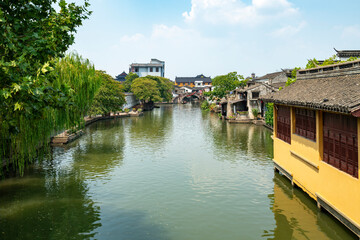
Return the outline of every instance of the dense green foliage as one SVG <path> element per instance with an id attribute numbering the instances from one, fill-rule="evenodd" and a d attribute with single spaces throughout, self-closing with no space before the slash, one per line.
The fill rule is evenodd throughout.
<path id="1" fill-rule="evenodd" d="M 212 84 L 215 87 L 213 91 L 206 95 L 210 95 L 212 97 L 220 98 L 220 99 L 224 97 L 228 94 L 229 91 L 233 91 L 234 90 L 238 87 L 242 87 L 246 86 L 246 81 L 242 75 L 238 75 L 237 72 L 231 72 L 226 75 L 223 75 L 217 76 L 213 79 Z"/>
<path id="2" fill-rule="evenodd" d="M 274 104 L 272 103 L 267 103 L 266 105 L 266 109 L 267 109 L 265 113 L 265 123 L 270 126 L 273 127 L 273 108 Z"/>
<path id="3" fill-rule="evenodd" d="M 210 106 L 208 101 L 204 100 L 201 104 L 201 109 L 204 110 L 209 110 L 209 106 Z"/>
<path id="4" fill-rule="evenodd" d="M 2 35 L 0 39 L 0 147 L 0 167 L 5 158 L 7 163 L 11 163 L 22 173 L 26 164 L 34 159 L 38 153 L 39 146 L 46 146 L 51 135 L 57 130 L 77 124 L 79 113 L 86 111 L 87 105 L 84 101 L 91 99 L 97 84 L 92 85 L 94 69 L 88 62 L 72 57 L 75 62 L 69 63 L 70 59 L 59 61 L 57 59 L 64 56 L 65 52 L 74 41 L 74 32 L 91 13 L 86 9 L 89 5 L 86 0 L 84 6 L 77 6 L 73 4 L 68 4 L 63 0 L 59 1 L 59 12 L 52 8 L 57 1 L 53 0 L 44 0 L 40 1 L 30 0 L 2 0 L 0 4 L 0 31 Z M 71 65 L 75 63 L 84 67 L 69 79 L 63 78 L 73 69 Z M 89 91 L 87 95 L 77 96 L 73 93 Z M 86 84 L 90 84 L 88 89 L 81 90 Z"/>
<path id="5" fill-rule="evenodd" d="M 139 100 L 143 103 L 149 102 L 164 101 L 168 101 L 172 99 L 172 90 L 174 86 L 173 82 L 166 78 L 153 76 L 139 77 L 132 81 L 131 90 Z"/>
<path id="6" fill-rule="evenodd" d="M 146 77 L 141 77 L 143 78 L 138 78 L 134 80 L 131 86 L 132 91 L 135 95 L 142 103 L 149 102 L 161 101 L 160 91 L 157 87 L 157 82 L 154 80 L 150 79 Z"/>
<path id="7" fill-rule="evenodd" d="M 124 92 L 131 92 L 131 87 L 133 80 L 134 80 L 139 77 L 136 73 L 130 72 L 125 78 L 125 82 L 123 83 L 124 87 Z"/>
<path id="8" fill-rule="evenodd" d="M 96 114 L 107 115 L 112 112 L 116 112 L 122 110 L 122 107 L 125 102 L 125 96 L 123 92 L 123 88 L 121 84 L 113 79 L 111 76 L 101 71 L 97 71 L 96 74 L 101 80 L 101 85 L 99 90 L 96 94 L 92 105 L 89 112 L 90 115 L 98 115 Z"/>

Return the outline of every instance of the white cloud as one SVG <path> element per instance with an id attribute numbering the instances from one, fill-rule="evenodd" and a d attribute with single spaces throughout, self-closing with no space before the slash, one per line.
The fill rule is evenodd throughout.
<path id="1" fill-rule="evenodd" d="M 139 33 L 137 33 L 131 36 L 126 35 L 121 38 L 121 41 L 124 42 L 136 42 L 141 40 L 144 39 L 144 35 Z"/>
<path id="2" fill-rule="evenodd" d="M 360 25 L 351 25 L 353 26 L 348 26 L 343 28 L 342 33 L 342 38 L 358 38 L 356 39 L 360 38 Z"/>
<path id="3" fill-rule="evenodd" d="M 175 26 L 169 26 L 162 24 L 158 25 L 154 25 L 151 37 L 154 39 L 161 39 L 159 38 L 170 40 L 183 40 L 187 39 L 194 38 L 194 36 L 199 36 L 199 34 L 197 31 L 189 29 L 184 29 L 174 25 Z"/>
<path id="4" fill-rule="evenodd" d="M 292 36 L 298 33 L 305 27 L 306 23 L 304 20 L 303 22 L 302 22 L 296 26 L 290 25 L 285 26 L 272 32 L 271 35 L 275 37 L 279 37 Z"/>
<path id="5" fill-rule="evenodd" d="M 246 4 L 239 0 L 192 0 L 191 11 L 183 13 L 183 16 L 187 22 L 192 22 L 198 19 L 215 24 L 223 23 L 251 25 L 256 25 L 270 19 L 275 19 L 293 15 L 297 13 L 298 9 L 294 8 L 288 0 L 252 0 L 252 4 Z"/>

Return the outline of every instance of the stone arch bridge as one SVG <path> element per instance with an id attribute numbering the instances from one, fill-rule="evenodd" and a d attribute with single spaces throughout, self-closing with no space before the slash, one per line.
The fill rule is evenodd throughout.
<path id="1" fill-rule="evenodd" d="M 177 97 L 173 98 L 172 102 L 175 103 L 183 103 L 184 100 L 188 99 L 190 101 L 191 99 L 195 99 L 197 98 L 199 100 L 203 100 L 204 98 L 202 94 L 201 96 L 201 94 L 197 92 L 192 92 L 194 93 L 183 93 L 178 95 Z"/>

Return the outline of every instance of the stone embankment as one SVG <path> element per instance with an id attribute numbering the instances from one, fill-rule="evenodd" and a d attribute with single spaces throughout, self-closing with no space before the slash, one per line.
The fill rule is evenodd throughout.
<path id="1" fill-rule="evenodd" d="M 55 136 L 51 139 L 51 145 L 54 146 L 59 146 L 67 144 L 77 139 L 83 135 L 85 131 L 81 130 L 80 130 L 74 133 L 72 133 L 68 130 L 65 131 Z M 114 119 L 128 117 L 138 117 L 143 115 L 143 112 L 131 112 L 127 113 L 121 113 L 111 114 L 108 116 L 104 116 L 86 117 L 84 118 L 85 122 L 85 126 L 87 126 L 95 122 L 102 120 L 110 119 Z"/>

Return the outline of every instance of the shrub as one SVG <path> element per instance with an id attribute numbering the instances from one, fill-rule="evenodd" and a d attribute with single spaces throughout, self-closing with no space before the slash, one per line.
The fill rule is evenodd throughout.
<path id="1" fill-rule="evenodd" d="M 208 100 L 207 102 L 206 100 L 202 102 L 201 107 L 202 110 L 208 110 L 209 109 L 209 105 Z"/>
<path id="2" fill-rule="evenodd" d="M 267 111 L 265 113 L 265 123 L 270 126 L 273 127 L 273 108 L 274 104 L 272 103 L 267 103 L 266 106 Z"/>
<path id="3" fill-rule="evenodd" d="M 254 116 L 254 118 L 257 118 L 259 112 L 258 109 L 254 108 L 253 110 L 252 108 L 252 112 Z"/>
<path id="4" fill-rule="evenodd" d="M 141 113 L 143 111 L 140 107 L 138 110 L 137 108 L 137 112 Z"/>
<path id="5" fill-rule="evenodd" d="M 129 113 L 130 110 L 127 108 L 124 109 L 125 113 Z"/>
<path id="6" fill-rule="evenodd" d="M 217 105 L 214 103 L 210 104 L 209 107 L 210 111 L 215 112 L 217 108 Z"/>

